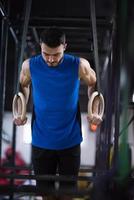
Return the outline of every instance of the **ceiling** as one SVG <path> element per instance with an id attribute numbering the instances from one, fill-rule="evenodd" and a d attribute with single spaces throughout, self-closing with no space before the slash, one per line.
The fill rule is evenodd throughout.
<path id="1" fill-rule="evenodd" d="M 33 0 L 31 10 L 27 40 L 29 47 L 27 50 L 30 50 L 30 45 L 31 43 L 31 49 L 38 40 L 40 33 L 45 27 L 53 25 L 59 26 L 63 28 L 67 36 L 68 47 L 67 51 L 70 53 L 75 53 L 76 55 L 80 55 L 85 57 L 91 61 L 93 58 L 93 45 L 91 24 L 90 15 L 90 0 L 80 0 L 76 1 L 68 0 L 59 0 L 55 1 L 45 0 L 46 1 L 40 0 Z M 98 32 L 98 41 L 100 54 L 103 56 L 108 47 L 107 44 L 107 40 L 109 36 L 109 32 L 112 25 L 111 21 L 113 14 L 113 9 L 114 5 L 112 0 L 97 0 L 96 3 L 97 28 Z M 10 0 L 10 19 L 13 26 L 16 30 L 20 30 L 24 19 L 25 0 L 20 0 L 18 1 L 14 0 Z M 18 31 L 18 38 L 21 33 L 21 31 Z"/>

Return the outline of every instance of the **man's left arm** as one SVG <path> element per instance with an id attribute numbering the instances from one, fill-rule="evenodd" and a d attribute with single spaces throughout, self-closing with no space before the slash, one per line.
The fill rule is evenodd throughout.
<path id="1" fill-rule="evenodd" d="M 88 88 L 88 97 L 89 99 L 91 95 L 94 91 L 94 88 L 97 80 L 96 78 L 96 74 L 94 70 L 91 67 L 89 63 L 86 59 L 82 58 L 80 58 L 79 69 L 79 78 L 81 79 L 87 84 Z M 94 117 L 93 115 L 93 119 L 91 116 L 88 116 L 88 119 L 89 123 L 100 124 L 102 120 L 101 120 L 99 116 L 95 115 Z M 97 113 L 98 109 L 98 101 L 96 97 L 96 102 L 94 102 L 93 108 L 93 112 L 96 113 Z"/>
<path id="2" fill-rule="evenodd" d="M 83 79 L 86 84 L 90 87 L 91 87 L 95 86 L 96 82 L 96 74 L 95 72 L 91 67 L 89 63 L 86 59 L 82 58 L 80 58 L 79 69 L 79 75 L 80 79 Z"/>

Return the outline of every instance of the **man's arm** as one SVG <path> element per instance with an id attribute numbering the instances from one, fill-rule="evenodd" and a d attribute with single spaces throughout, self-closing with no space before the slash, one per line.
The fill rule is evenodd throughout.
<path id="1" fill-rule="evenodd" d="M 22 65 L 22 68 L 20 74 L 20 89 L 21 91 L 24 95 L 26 100 L 26 104 L 28 101 L 30 92 L 30 88 L 31 78 L 29 66 L 29 59 L 28 59 L 24 61 Z"/>
<path id="2" fill-rule="evenodd" d="M 19 81 L 20 83 L 20 90 L 23 94 L 24 95 L 26 104 L 28 103 L 29 96 L 30 92 L 30 85 L 31 79 L 29 65 L 29 60 L 25 60 L 22 65 L 22 69 L 21 69 Z M 18 117 L 14 119 L 14 123 L 17 125 L 24 125 L 26 123 L 27 119 L 26 117 L 23 121 L 20 117 Z M 18 109 L 18 113 L 19 111 L 21 114 L 21 109 L 22 109 L 21 105 L 21 101 L 19 98 L 17 102 L 18 106 L 17 105 Z"/>
<path id="3" fill-rule="evenodd" d="M 89 87 L 93 87 L 95 85 L 96 81 L 96 76 L 95 71 L 91 68 L 89 63 L 86 59 L 82 58 L 80 58 L 79 71 L 79 76 L 81 80 L 82 78 Z"/>
<path id="4" fill-rule="evenodd" d="M 91 67 L 89 63 L 86 59 L 82 58 L 80 58 L 79 71 L 79 75 L 80 79 L 84 80 L 84 81 L 88 86 L 88 97 L 89 99 L 91 95 L 94 91 L 94 88 L 97 80 L 96 79 L 96 74 L 95 72 Z M 94 114 L 96 115 L 92 116 L 88 116 L 88 119 L 89 123 L 100 124 L 102 120 L 100 119 L 99 115 Z M 93 109 L 93 113 L 98 113 L 98 110 L 99 98 L 95 98 L 97 99 L 95 100 L 92 108 Z"/>
<path id="5" fill-rule="evenodd" d="M 87 84 L 88 88 L 88 97 L 89 99 L 91 95 L 94 91 L 94 88 L 97 80 L 96 79 L 96 74 L 95 72 L 91 67 L 89 63 L 86 59 L 82 58 L 80 58 L 79 73 L 79 75 L 80 79 L 85 80 L 83 81 Z"/>

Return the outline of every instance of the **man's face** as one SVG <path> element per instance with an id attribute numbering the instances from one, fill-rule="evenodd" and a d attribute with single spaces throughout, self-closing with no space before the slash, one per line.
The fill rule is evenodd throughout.
<path id="1" fill-rule="evenodd" d="M 43 58 L 48 65 L 49 66 L 54 67 L 58 65 L 61 61 L 63 57 L 64 52 L 66 47 L 66 44 L 62 45 L 64 44 L 62 44 L 57 47 L 52 48 L 48 46 L 44 43 L 41 43 L 41 53 Z"/>

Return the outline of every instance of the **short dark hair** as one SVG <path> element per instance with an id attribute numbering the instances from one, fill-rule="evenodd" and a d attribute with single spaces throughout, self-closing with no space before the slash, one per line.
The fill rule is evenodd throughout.
<path id="1" fill-rule="evenodd" d="M 66 38 L 65 34 L 61 28 L 57 27 L 50 27 L 46 29 L 41 33 L 40 39 L 40 43 L 44 43 L 48 46 L 54 48 L 52 47 L 57 47 L 62 44 L 65 44 L 66 40 Z"/>

